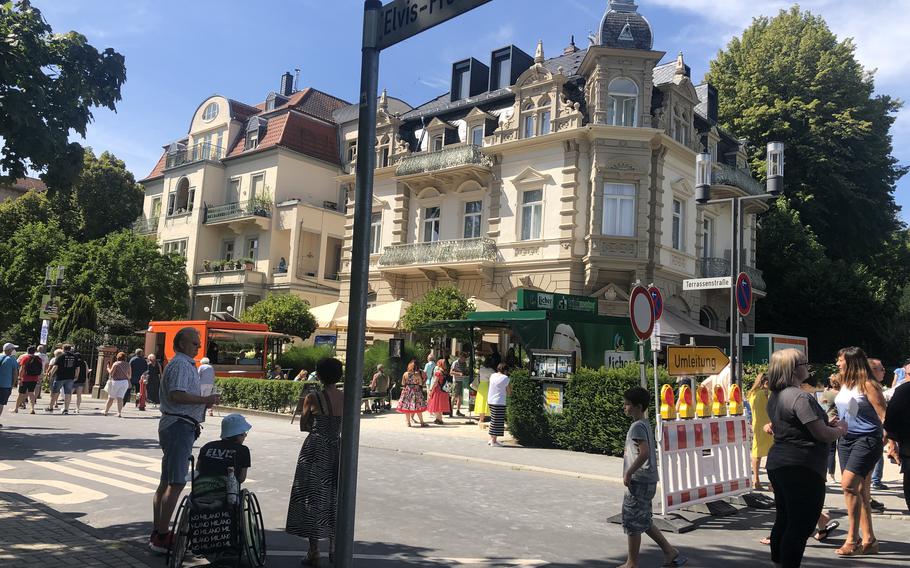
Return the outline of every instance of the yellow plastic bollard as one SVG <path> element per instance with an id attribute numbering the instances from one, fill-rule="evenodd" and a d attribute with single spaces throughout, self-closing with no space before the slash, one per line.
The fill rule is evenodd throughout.
<path id="1" fill-rule="evenodd" d="M 692 391 L 688 385 L 681 385 L 679 392 L 679 400 L 678 417 L 684 419 L 690 419 L 695 417 L 695 408 L 693 401 Z"/>
<path id="2" fill-rule="evenodd" d="M 697 389 L 696 395 L 697 399 L 696 410 L 695 408 L 696 417 L 700 418 L 709 417 L 711 416 L 711 396 L 706 386 L 700 385 Z"/>
<path id="3" fill-rule="evenodd" d="M 661 389 L 661 405 L 660 410 L 662 420 L 671 420 L 676 419 L 675 399 L 673 389 L 671 385 L 663 385 Z"/>
<path id="4" fill-rule="evenodd" d="M 734 416 L 742 415 L 744 410 L 742 391 L 739 385 L 733 384 L 730 388 L 730 394 L 728 404 L 729 415 Z"/>
<path id="5" fill-rule="evenodd" d="M 726 416 L 727 414 L 727 408 L 724 389 L 720 384 L 714 387 L 714 401 L 712 405 L 712 413 L 715 417 Z"/>

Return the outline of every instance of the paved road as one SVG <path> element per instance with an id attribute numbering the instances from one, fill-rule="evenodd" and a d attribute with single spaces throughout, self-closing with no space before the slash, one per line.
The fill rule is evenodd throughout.
<path id="1" fill-rule="evenodd" d="M 486 447 L 477 428 L 464 425 L 408 430 L 399 416 L 386 415 L 363 420 L 357 518 L 358 565 L 386 567 L 411 562 L 421 565 L 518 566 L 614 566 L 624 559 L 625 539 L 619 526 L 606 524 L 605 518 L 618 511 L 623 492 L 617 482 L 622 464 L 615 458 L 549 450 Z M 129 411 L 124 419 L 99 416 L 95 400 L 90 411 L 77 416 L 21 415 L 4 417 L 0 440 L 0 488 L 25 495 L 83 522 L 102 535 L 140 542 L 148 533 L 151 495 L 157 483 L 160 454 L 156 440 L 157 414 Z M 269 566 L 294 567 L 305 542 L 282 533 L 290 484 L 302 436 L 286 419 L 252 416 L 253 430 L 248 440 L 255 461 L 247 485 L 260 498 L 269 535 Z M 757 542 L 773 521 L 767 512 L 746 512 L 732 519 L 705 519 L 695 532 L 671 536 L 672 541 L 688 551 L 695 566 L 719 566 L 730 561 L 745 566 L 762 566 L 767 553 Z M 851 566 L 899 565 L 910 561 L 910 545 L 905 544 L 910 522 L 877 518 L 876 528 L 883 543 L 881 557 L 850 562 Z M 835 544 L 810 547 L 806 566 L 830 566 Z M 210 420 L 197 446 L 217 437 L 219 417 Z M 642 566 L 661 564 L 654 546 L 646 543 Z M 828 505 L 842 508 L 842 500 L 832 487 Z M 896 491 L 887 501 L 897 508 Z"/>

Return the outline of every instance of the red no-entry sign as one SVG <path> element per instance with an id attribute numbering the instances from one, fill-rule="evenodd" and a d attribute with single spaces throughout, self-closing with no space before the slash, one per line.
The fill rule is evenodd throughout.
<path id="1" fill-rule="evenodd" d="M 632 289 L 629 302 L 630 318 L 633 330 L 637 337 L 642 341 L 648 338 L 652 333 L 655 320 L 655 312 L 654 305 L 651 294 L 644 286 L 639 285 Z"/>

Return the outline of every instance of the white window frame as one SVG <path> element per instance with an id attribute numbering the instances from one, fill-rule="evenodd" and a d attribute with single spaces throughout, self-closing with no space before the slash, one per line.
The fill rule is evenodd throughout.
<path id="1" fill-rule="evenodd" d="M 539 113 L 538 126 L 538 131 L 541 136 L 549 134 L 551 131 L 551 110 L 545 110 Z"/>
<path id="2" fill-rule="evenodd" d="M 612 236 L 635 237 L 637 223 L 636 198 L 637 193 L 635 184 L 616 183 L 604 182 L 602 221 L 601 231 L 603 235 Z M 623 211 L 628 211 L 630 218 L 626 219 Z"/>
<path id="3" fill-rule="evenodd" d="M 685 203 L 683 200 L 674 198 L 671 203 L 672 222 L 671 235 L 671 245 L 674 250 L 685 251 Z"/>
<path id="4" fill-rule="evenodd" d="M 439 241 L 441 236 L 440 231 L 441 227 L 440 223 L 441 217 L 441 206 L 430 206 L 423 209 L 423 221 L 421 226 L 422 230 L 422 242 L 435 242 Z M 434 217 L 430 217 L 431 212 L 435 213 Z M 435 239 L 432 235 L 435 230 Z"/>
<path id="5" fill-rule="evenodd" d="M 251 258 L 254 262 L 258 261 L 259 247 L 259 239 L 258 235 L 253 237 L 248 237 L 245 241 L 245 246 L 244 251 L 247 255 L 243 258 Z"/>
<path id="6" fill-rule="evenodd" d="M 228 180 L 225 198 L 225 203 L 232 203 L 239 202 L 242 190 L 242 177 L 235 177 Z M 231 188 L 232 184 L 236 184 L 236 192 L 233 193 L 233 196 L 237 198 L 234 200 L 230 200 L 231 195 Z"/>
<path id="7" fill-rule="evenodd" d="M 382 212 L 371 212 L 370 239 L 370 254 L 379 254 L 382 249 L 381 237 L 382 233 Z"/>
<path id="8" fill-rule="evenodd" d="M 347 159 L 348 163 L 352 163 L 356 160 L 357 156 L 357 140 L 347 142 Z"/>
<path id="9" fill-rule="evenodd" d="M 610 81 L 608 88 L 608 116 L 607 121 L 609 125 L 617 126 L 636 127 L 638 122 L 638 114 L 639 98 L 641 91 L 636 82 L 626 77 L 617 77 Z M 627 81 L 635 87 L 635 95 L 621 91 L 617 87 L 614 91 L 614 84 L 619 81 Z M 631 111 L 631 122 L 629 119 L 626 106 L 629 101 L 635 102 Z"/>
<path id="10" fill-rule="evenodd" d="M 479 147 L 483 147 L 483 141 L 485 130 L 484 125 L 477 125 L 471 128 L 471 144 Z M 479 134 L 479 140 L 478 137 L 478 132 Z"/>
<path id="11" fill-rule="evenodd" d="M 715 219 L 711 217 L 703 217 L 702 227 L 703 231 L 702 238 L 702 258 L 712 258 L 715 256 L 714 252 L 715 242 Z"/>
<path id="12" fill-rule="evenodd" d="M 260 190 L 262 194 L 264 194 L 265 186 L 265 173 L 259 173 L 251 175 L 251 180 L 249 198 L 247 199 L 252 199 L 257 196 L 256 189 L 256 182 L 257 178 L 261 180 Z"/>
<path id="13" fill-rule="evenodd" d="M 219 111 L 219 107 L 218 102 L 212 101 L 204 108 L 202 116 L 202 120 L 205 122 L 210 122 L 216 118 L 217 118 Z"/>
<path id="14" fill-rule="evenodd" d="M 522 191 L 520 208 L 521 212 L 521 218 L 519 240 L 524 241 L 539 240 L 542 238 L 544 193 L 542 188 L 535 188 Z M 540 192 L 539 200 L 531 201 L 527 201 L 529 195 L 535 192 Z"/>
<path id="15" fill-rule="evenodd" d="M 523 124 L 524 134 L 523 138 L 531 138 L 536 136 L 536 122 L 534 114 L 529 113 L 525 115 Z"/>
<path id="16" fill-rule="evenodd" d="M 221 248 L 221 259 L 228 261 L 236 260 L 236 244 L 235 240 L 223 240 Z"/>
<path id="17" fill-rule="evenodd" d="M 186 254 L 188 239 L 181 239 L 177 240 L 166 241 L 162 243 L 162 247 L 164 254 L 177 254 L 182 257 L 186 258 Z"/>
<path id="18" fill-rule="evenodd" d="M 482 214 L 483 204 L 481 200 L 473 200 L 464 202 L 464 214 L 463 239 L 473 239 L 480 238 L 482 234 Z M 477 204 L 477 211 L 469 211 L 469 206 Z M 469 235 L 469 228 L 477 230 L 475 235 L 473 230 Z"/>

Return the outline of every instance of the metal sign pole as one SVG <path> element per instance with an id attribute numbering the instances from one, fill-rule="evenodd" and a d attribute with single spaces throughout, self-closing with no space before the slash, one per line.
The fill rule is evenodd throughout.
<path id="1" fill-rule="evenodd" d="M 353 557 L 362 382 L 364 359 L 363 340 L 365 336 L 366 305 L 369 275 L 369 232 L 375 162 L 375 142 L 380 50 L 377 46 L 379 29 L 379 16 L 382 5 L 381 0 L 365 0 L 358 137 L 359 152 L 357 156 L 349 305 L 349 325 L 347 339 L 344 392 L 344 405 L 338 490 L 335 565 L 342 568 L 353 568 Z"/>
<path id="2" fill-rule="evenodd" d="M 739 316 L 736 299 L 736 286 L 739 250 L 739 220 L 738 209 L 739 203 L 737 199 L 733 198 L 731 202 L 731 247 L 730 268 L 731 274 L 730 297 L 730 315 L 729 319 L 730 337 L 729 355 L 730 359 L 731 383 L 732 384 L 737 382 L 736 370 L 737 364 L 736 360 L 738 325 Z"/>
<path id="3" fill-rule="evenodd" d="M 647 382 L 646 363 L 644 351 L 644 340 L 640 340 L 638 343 L 639 347 L 640 374 L 640 383 L 642 388 L 647 388 Z"/>

